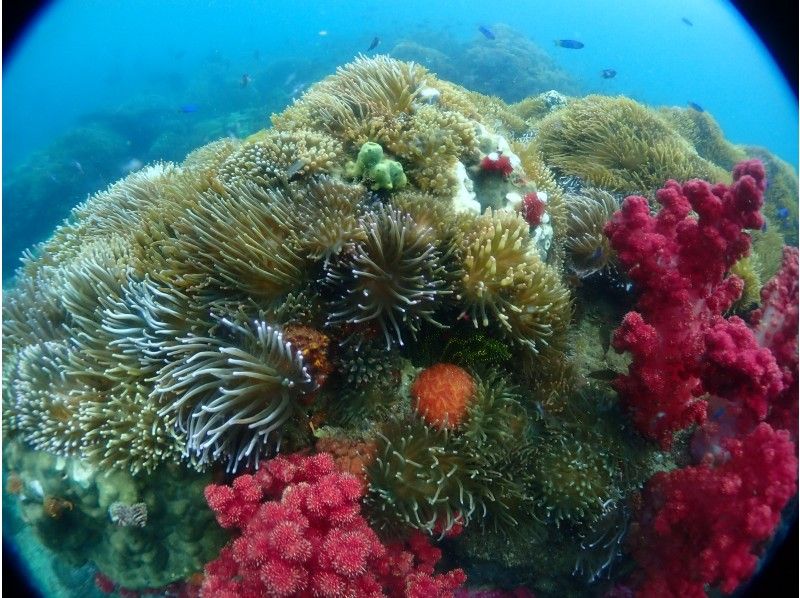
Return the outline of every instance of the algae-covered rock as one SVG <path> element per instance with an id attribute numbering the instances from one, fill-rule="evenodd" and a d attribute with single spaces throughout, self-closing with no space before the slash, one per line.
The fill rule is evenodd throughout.
<path id="1" fill-rule="evenodd" d="M 195 473 L 176 464 L 165 464 L 149 477 L 135 477 L 124 471 L 105 472 L 73 458 L 56 457 L 44 452 L 31 450 L 18 442 L 10 442 L 4 450 L 4 469 L 22 484 L 11 499 L 17 501 L 24 521 L 34 529 L 39 540 L 65 562 L 77 567 L 90 563 L 116 582 L 130 589 L 159 587 L 184 579 L 201 570 L 206 562 L 213 558 L 226 539 L 226 534 L 216 525 L 213 514 L 204 501 L 203 489 L 211 480 L 211 475 Z M 130 506 L 140 504 L 145 515 L 134 524 L 122 525 L 110 515 L 118 505 Z"/>

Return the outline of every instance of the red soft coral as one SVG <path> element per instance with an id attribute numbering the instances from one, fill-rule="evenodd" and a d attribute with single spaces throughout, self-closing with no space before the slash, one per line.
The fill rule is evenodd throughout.
<path id="1" fill-rule="evenodd" d="M 759 344 L 771 351 L 782 374 L 785 388 L 773 402 L 772 410 L 767 419 L 772 425 L 790 431 L 795 442 L 797 441 L 798 398 L 798 249 L 794 247 L 784 247 L 782 268 L 761 290 L 761 307 L 752 314 L 755 337 Z"/>
<path id="2" fill-rule="evenodd" d="M 628 197 L 605 229 L 622 266 L 627 270 L 638 294 L 636 310 L 627 314 L 612 340 L 616 351 L 631 351 L 632 361 L 628 374 L 617 380 L 615 385 L 641 433 L 669 448 L 673 432 L 706 419 L 706 402 L 701 398 L 708 392 L 735 401 L 742 414 L 750 419 L 750 427 L 765 416 L 769 403 L 785 386 L 771 352 L 759 346 L 741 320 L 721 316 L 741 294 L 742 282 L 736 276 L 725 276 L 734 263 L 748 253 L 750 241 L 743 228 L 757 228 L 764 222 L 759 212 L 765 183 L 763 166 L 756 159 L 736 165 L 733 184 L 728 187 L 694 180 L 681 185 L 671 180 L 656 194 L 662 210 L 652 217 L 645 197 Z"/>
<path id="3" fill-rule="evenodd" d="M 293 455 L 272 459 L 253 475 L 244 474 L 236 478 L 231 486 L 209 485 L 204 492 L 222 527 L 238 527 L 242 534 L 221 550 L 218 558 L 207 565 L 201 595 L 206 597 L 265 596 L 367 597 L 388 595 L 448 597 L 466 579 L 461 569 L 434 576 L 433 569 L 441 554 L 424 538 L 412 537 L 410 551 L 403 544 L 384 547 L 360 513 L 360 500 L 364 491 L 362 483 L 353 475 L 340 472 L 330 454 L 321 453 L 313 456 Z"/>
<path id="4" fill-rule="evenodd" d="M 483 158 L 480 163 L 480 167 L 483 172 L 490 173 L 499 173 L 505 177 L 509 175 L 513 172 L 514 168 L 509 157 L 499 152 L 492 152 Z"/>
<path id="5" fill-rule="evenodd" d="M 757 560 L 755 552 L 772 533 L 781 518 L 781 511 L 795 492 L 797 465 L 794 447 L 786 431 L 776 431 L 766 423 L 762 423 L 741 440 L 728 438 L 722 442 L 728 459 L 716 468 L 704 465 L 655 474 L 646 484 L 636 522 L 632 528 L 633 554 L 641 567 L 636 592 L 643 596 L 705 596 L 704 585 L 718 586 L 723 592 L 731 592 L 753 573 Z"/>

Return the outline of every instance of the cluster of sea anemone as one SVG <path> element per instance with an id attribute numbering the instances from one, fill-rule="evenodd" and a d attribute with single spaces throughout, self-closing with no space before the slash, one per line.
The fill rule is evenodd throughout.
<path id="1" fill-rule="evenodd" d="M 53 489 L 47 513 L 42 495 L 26 514 L 40 533 L 53 532 L 52 512 L 67 530 L 84 521 L 100 536 L 114 523 L 87 496 L 107 473 L 124 481 L 127 495 L 102 498 L 104 504 L 146 505 L 155 520 L 187 511 L 172 494 L 159 503 L 150 496 L 168 475 L 187 481 L 187 488 L 258 469 L 278 452 L 329 451 L 341 467 L 364 482 L 363 511 L 373 528 L 390 539 L 420 532 L 443 538 L 477 585 L 500 584 L 514 574 L 539 593 L 552 596 L 573 587 L 578 571 L 592 583 L 615 570 L 637 489 L 653 471 L 674 469 L 684 455 L 648 444 L 630 427 L 609 383 L 625 365 L 611 360 L 602 339 L 618 315 L 591 293 L 592 289 L 630 289 L 603 229 L 619 206 L 617 192 L 653 190 L 666 176 L 721 175 L 713 159 L 725 147 L 695 149 L 659 115 L 630 100 L 595 97 L 552 101 L 538 95 L 513 107 L 441 80 L 422 66 L 382 56 L 358 59 L 312 87 L 266 129 L 245 139 L 217 141 L 191 153 L 182 164 L 159 163 L 140 170 L 88 199 L 45 241 L 25 256 L 13 288 L 4 294 L 3 429 L 13 451 L 15 492 L 28 507 L 37 488 Z M 188 578 L 224 541 L 217 537 L 197 553 L 181 544 L 180 565 L 142 565 L 139 579 L 124 572 L 126 547 L 112 546 L 106 558 L 68 542 L 60 549 L 135 590 Z M 156 553 L 161 534 L 141 532 L 142 554 Z M 751 262 L 741 262 L 738 271 L 752 270 L 751 299 L 764 280 Z M 485 567 L 491 546 L 506 550 Z M 771 240 L 755 245 L 767 257 Z"/>

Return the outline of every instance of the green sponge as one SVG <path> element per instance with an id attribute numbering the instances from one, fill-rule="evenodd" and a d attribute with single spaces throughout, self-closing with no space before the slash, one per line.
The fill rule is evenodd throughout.
<path id="1" fill-rule="evenodd" d="M 365 142 L 359 151 L 356 163 L 350 162 L 347 166 L 347 174 L 354 178 L 362 178 L 374 192 L 380 189 L 393 190 L 403 188 L 407 183 L 407 179 L 401 164 L 396 161 L 384 158 L 383 148 L 378 144 L 373 142 Z"/>

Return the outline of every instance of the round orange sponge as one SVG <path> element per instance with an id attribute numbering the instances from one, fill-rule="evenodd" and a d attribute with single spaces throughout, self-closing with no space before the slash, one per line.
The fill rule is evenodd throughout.
<path id="1" fill-rule="evenodd" d="M 469 373 L 461 367 L 452 364 L 438 363 L 422 371 L 411 386 L 411 393 L 414 403 L 414 407 L 426 423 L 438 429 L 454 429 L 461 423 L 465 416 L 470 402 L 475 392 L 475 382 Z"/>

